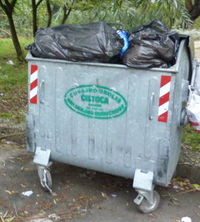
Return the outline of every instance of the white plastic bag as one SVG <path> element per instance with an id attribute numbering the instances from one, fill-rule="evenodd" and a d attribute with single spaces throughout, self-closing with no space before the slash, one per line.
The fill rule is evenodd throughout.
<path id="1" fill-rule="evenodd" d="M 196 129 L 200 134 L 200 64 L 196 61 L 194 61 L 193 72 L 192 79 L 190 87 L 190 92 L 189 97 L 188 104 L 186 108 L 187 113 L 190 124 L 194 127 L 192 128 Z"/>
<path id="2" fill-rule="evenodd" d="M 200 133 L 200 96 L 194 92 L 193 91 L 190 99 L 190 100 L 186 109 L 190 124 Z"/>

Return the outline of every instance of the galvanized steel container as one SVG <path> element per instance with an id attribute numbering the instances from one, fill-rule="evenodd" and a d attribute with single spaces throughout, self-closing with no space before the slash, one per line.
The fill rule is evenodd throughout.
<path id="1" fill-rule="evenodd" d="M 185 107 L 188 95 L 188 80 L 190 72 L 190 59 L 186 43 L 182 41 L 179 50 L 176 64 L 170 68 L 166 69 L 157 68 L 146 70 L 133 69 L 123 65 L 95 63 L 71 62 L 60 60 L 43 59 L 32 57 L 29 53 L 27 57 L 29 66 L 29 108 L 27 121 L 28 127 L 28 150 L 35 153 L 34 162 L 46 169 L 50 161 L 56 161 L 128 178 L 133 178 L 133 187 L 137 189 L 141 198 L 146 199 L 152 204 L 154 200 L 153 193 L 153 184 L 168 185 L 175 170 L 180 153 L 182 128 L 185 116 Z M 136 200 L 137 205 L 142 205 L 140 201 Z"/>

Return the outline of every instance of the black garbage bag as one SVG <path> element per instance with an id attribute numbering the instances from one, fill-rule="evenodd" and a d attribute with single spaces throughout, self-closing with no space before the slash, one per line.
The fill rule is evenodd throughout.
<path id="1" fill-rule="evenodd" d="M 47 58 L 59 59 L 63 59 L 73 61 L 108 62 L 115 56 L 120 53 L 120 52 L 123 47 L 123 41 L 117 33 L 116 30 L 106 23 L 101 22 L 99 23 L 82 24 L 78 25 L 78 24 L 63 25 L 56 27 L 43 29 L 39 29 L 36 34 L 35 41 L 36 42 L 26 48 L 31 51 L 31 54 L 36 57 Z"/>
<path id="2" fill-rule="evenodd" d="M 160 20 L 155 20 L 150 23 L 144 25 L 138 28 L 132 32 L 129 38 L 131 45 L 125 54 L 123 58 L 123 63 L 130 67 L 139 68 L 144 68 L 161 67 L 163 68 L 171 66 L 176 63 L 176 56 L 180 42 L 179 34 L 175 32 L 170 32 L 169 28 L 162 23 Z"/>

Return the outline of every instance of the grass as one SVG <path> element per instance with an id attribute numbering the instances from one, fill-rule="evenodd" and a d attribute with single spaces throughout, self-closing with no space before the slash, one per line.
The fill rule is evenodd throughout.
<path id="1" fill-rule="evenodd" d="M 11 39 L 0 39 L 0 119 L 2 118 L 6 119 L 10 119 L 16 122 L 21 122 L 25 120 L 25 116 L 27 105 L 27 63 L 21 63 L 16 59 L 15 52 Z M 199 134 L 189 126 L 187 126 L 184 131 L 183 142 L 185 145 L 190 146 L 195 150 L 200 151 L 200 134 Z M 20 40 L 23 48 L 32 42 L 32 39 L 21 38 Z M 14 61 L 14 65 L 6 64 L 10 60 Z"/>
<path id="2" fill-rule="evenodd" d="M 189 125 L 187 125 L 184 129 L 183 140 L 183 144 L 189 146 L 191 146 L 193 150 L 200 151 L 200 134 L 196 131 Z"/>
<path id="3" fill-rule="evenodd" d="M 20 122 L 24 120 L 24 114 L 26 110 L 27 98 L 27 64 L 19 62 L 16 58 L 15 51 L 11 39 L 0 39 L 0 118 L 8 118 L 14 120 L 12 121 Z M 20 38 L 21 42 L 20 40 L 23 50 L 25 48 L 25 46 L 31 43 L 31 39 Z M 15 64 L 13 65 L 7 64 L 11 60 Z M 25 49 L 24 54 L 25 56 Z"/>

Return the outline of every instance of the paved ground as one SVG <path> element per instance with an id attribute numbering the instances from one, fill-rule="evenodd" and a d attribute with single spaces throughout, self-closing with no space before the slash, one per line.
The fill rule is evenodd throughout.
<path id="1" fill-rule="evenodd" d="M 188 216 L 192 218 L 194 222 L 200 222 L 200 192 L 186 192 L 178 193 L 171 189 L 157 188 L 161 195 L 162 199 L 159 209 L 155 213 L 148 215 L 143 215 L 137 211 L 131 200 L 137 195 L 131 187 L 132 181 L 122 178 L 112 176 L 62 164 L 55 164 L 52 170 L 54 182 L 54 191 L 57 195 L 51 195 L 41 189 L 37 175 L 36 169 L 32 161 L 32 155 L 27 153 L 23 145 L 16 144 L 12 142 L 4 141 L 0 143 L 0 222 L 16 221 L 37 222 L 68 221 L 77 222 L 145 222 L 178 222 L 182 216 Z M 28 197 L 21 195 L 26 191 L 33 191 L 32 195 Z"/>
<path id="2" fill-rule="evenodd" d="M 194 222 L 200 222 L 200 194 L 191 193 L 187 194 L 176 194 L 169 190 L 167 191 L 161 191 L 162 197 L 162 201 L 160 206 L 158 210 L 154 213 L 149 215 L 145 215 L 139 214 L 131 203 L 132 197 L 128 195 L 121 192 L 119 197 L 114 199 L 110 199 L 101 204 L 101 209 L 92 209 L 89 215 L 88 215 L 79 219 L 72 220 L 75 222 L 99 222 L 103 221 L 110 222 L 143 222 L 178 222 L 184 216 L 190 216 Z M 178 202 L 175 203 L 171 202 L 170 195 Z"/>

